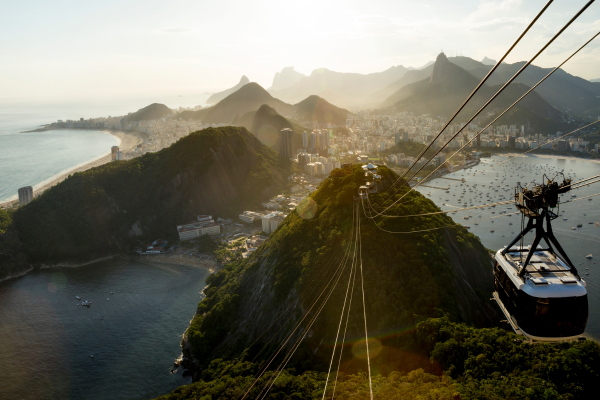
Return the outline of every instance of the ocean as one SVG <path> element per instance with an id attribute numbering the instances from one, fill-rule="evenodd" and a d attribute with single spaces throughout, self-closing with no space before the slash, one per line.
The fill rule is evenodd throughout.
<path id="1" fill-rule="evenodd" d="M 153 263 L 140 260 L 110 260 L 83 267 L 33 272 L 25 276 L 0 283 L 0 398 L 5 400 L 20 399 L 136 399 L 153 398 L 167 393 L 181 385 L 191 383 L 191 378 L 183 376 L 181 368 L 172 373 L 173 362 L 181 355 L 180 340 L 194 314 L 209 272 L 204 268 Z M 77 296 L 93 302 L 90 308 L 78 306 Z"/>
<path id="2" fill-rule="evenodd" d="M 56 130 L 41 132 L 23 132 L 38 128 L 42 125 L 61 120 L 125 115 L 155 102 L 163 103 L 172 108 L 204 105 L 209 93 L 183 96 L 162 96 L 112 100 L 108 99 L 100 100 L 25 102 L 0 102 L 0 202 L 17 199 L 17 189 L 26 186 L 40 187 L 71 169 L 87 163 L 110 153 L 110 147 L 119 143 L 117 138 L 105 132 L 90 130 Z"/>
<path id="3" fill-rule="evenodd" d="M 558 172 L 562 171 L 567 178 L 572 178 L 573 182 L 600 174 L 600 164 L 574 159 L 559 159 L 525 155 L 498 166 L 496 164 L 508 160 L 508 156 L 498 156 L 482 159 L 480 164 L 464 171 L 455 172 L 431 181 L 426 185 L 449 190 L 442 190 L 423 187 L 416 188 L 423 194 L 433 201 L 444 211 L 470 206 L 488 204 L 514 199 L 514 186 L 519 182 L 524 185 L 532 181 L 542 183 L 544 173 L 551 178 Z M 600 341 L 600 196 L 570 203 L 566 201 L 600 193 L 600 182 L 573 191 L 561 197 L 560 217 L 552 222 L 553 232 L 587 284 L 589 309 L 589 316 L 586 332 L 593 339 Z M 509 244 L 520 232 L 521 214 L 507 215 L 518 211 L 512 203 L 491 208 L 463 211 L 448 214 L 456 223 L 470 226 L 469 231 L 479 237 L 485 247 L 496 251 Z M 531 244 L 534 236 L 532 232 L 525 237 L 524 244 Z M 465 179 L 465 184 L 452 179 Z M 593 254 L 593 259 L 586 259 L 587 254 Z M 581 222 L 582 228 L 576 227 Z"/>

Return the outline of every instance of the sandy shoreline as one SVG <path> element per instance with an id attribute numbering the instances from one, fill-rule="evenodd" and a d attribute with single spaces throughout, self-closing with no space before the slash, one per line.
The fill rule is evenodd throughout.
<path id="1" fill-rule="evenodd" d="M 83 165 L 77 166 L 63 172 L 56 176 L 50 181 L 45 183 L 40 187 L 34 187 L 34 193 L 36 197 L 49 188 L 65 180 L 68 176 L 77 172 L 81 172 L 107 163 L 111 162 L 111 155 L 109 151 L 107 154 L 89 162 Z M 121 151 L 128 151 L 134 148 L 146 139 L 146 135 L 138 132 L 133 132 L 117 131 L 98 129 L 98 131 L 107 133 L 118 138 L 120 142 L 118 145 Z M 17 199 L 0 203 L 0 207 L 5 207 L 18 201 Z"/>
<path id="2" fill-rule="evenodd" d="M 533 157 L 544 158 L 559 159 L 572 160 L 589 162 L 593 163 L 600 164 L 600 159 L 590 159 L 581 157 L 567 156 L 556 155 L 546 154 L 535 154 L 527 153 L 529 154 L 519 153 L 496 153 L 492 155 L 515 157 Z"/>

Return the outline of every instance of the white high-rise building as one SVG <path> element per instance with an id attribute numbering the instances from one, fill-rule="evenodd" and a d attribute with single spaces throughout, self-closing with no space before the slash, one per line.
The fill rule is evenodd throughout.
<path id="1" fill-rule="evenodd" d="M 316 149 L 317 147 L 317 138 L 315 133 L 313 132 L 311 132 L 309 138 L 310 138 L 310 142 L 309 144 L 311 149 Z"/>
<path id="2" fill-rule="evenodd" d="M 32 201 L 34 197 L 33 190 L 32 186 L 28 186 L 20 188 L 18 190 L 19 205 L 22 206 L 27 204 Z"/>
<path id="3" fill-rule="evenodd" d="M 308 132 L 304 131 L 302 135 L 303 144 L 303 148 L 307 149 L 309 144 L 309 136 Z"/>

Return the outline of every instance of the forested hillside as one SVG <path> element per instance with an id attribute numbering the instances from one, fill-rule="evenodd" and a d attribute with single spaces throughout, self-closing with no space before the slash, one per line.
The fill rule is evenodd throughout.
<path id="1" fill-rule="evenodd" d="M 176 225 L 194 220 L 198 214 L 212 214 L 216 216 L 232 216 L 246 207 L 257 206 L 262 201 L 281 190 L 291 169 L 291 164 L 263 144 L 244 128 L 226 127 L 207 129 L 189 134 L 168 148 L 127 161 L 117 161 L 75 174 L 47 191 L 30 203 L 18 209 L 12 216 L 12 221 L 2 236 L 4 240 L 12 234 L 17 234 L 21 245 L 21 251 L 31 263 L 52 263 L 76 260 L 86 260 L 126 250 L 139 239 L 146 240 L 162 237 L 176 237 Z"/>
<path id="2" fill-rule="evenodd" d="M 489 302 L 492 286 L 491 259 L 477 238 L 442 215 L 377 220 L 383 230 L 420 233 L 389 234 L 381 230 L 365 217 L 354 197 L 364 180 L 364 171 L 357 165 L 333 171 L 316 192 L 301 204 L 249 259 L 235 261 L 208 279 L 205 295 L 181 343 L 196 383 L 178 389 L 164 398 L 238 398 L 246 392 L 253 399 L 268 386 L 288 351 L 296 349 L 270 391 L 272 398 L 321 399 L 351 269 L 342 269 L 339 282 L 326 302 L 318 303 L 318 295 L 340 266 L 340 262 L 352 247 L 355 224 L 360 217 L 360 262 L 364 275 L 364 282 L 358 276 L 348 295 L 355 299 L 349 316 L 343 349 L 336 399 L 368 399 L 368 389 L 363 308 L 367 317 L 375 398 L 490 399 L 535 397 L 554 398 L 584 398 L 592 392 L 585 387 L 599 377 L 600 348 L 594 341 L 574 344 L 529 346 L 501 328 L 480 328 L 497 325 L 501 318 Z M 407 215 L 436 211 L 438 207 L 418 193 L 410 193 L 402 204 L 391 208 L 390 214 Z M 384 167 L 379 167 L 382 189 L 389 186 L 397 176 Z M 270 370 L 251 386 L 268 363 Z M 559 372 L 556 368 L 567 368 L 570 378 Z M 381 195 L 370 195 L 370 201 L 377 202 Z M 313 308 L 315 304 L 324 304 L 321 312 Z M 364 284 L 364 304 L 361 297 L 361 288 Z M 393 201 L 381 199 L 384 205 Z"/>

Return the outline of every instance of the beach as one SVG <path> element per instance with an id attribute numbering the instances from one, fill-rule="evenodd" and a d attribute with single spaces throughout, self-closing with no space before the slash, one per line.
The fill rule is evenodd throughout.
<path id="1" fill-rule="evenodd" d="M 83 164 L 77 165 L 60 173 L 46 181 L 33 187 L 35 196 L 38 196 L 49 188 L 65 180 L 68 176 L 77 172 L 81 172 L 111 162 L 111 156 L 110 152 L 105 153 L 107 154 Z M 135 148 L 138 144 L 143 142 L 148 137 L 144 134 L 133 131 L 129 132 L 123 131 L 103 130 L 99 130 L 100 132 L 104 132 L 117 138 L 120 141 L 118 145 L 121 151 L 129 151 Z M 0 207 L 7 207 L 19 201 L 17 200 L 11 200 L 0 203 Z"/>
<path id="2" fill-rule="evenodd" d="M 542 154 L 520 153 L 498 153 L 493 155 L 499 156 L 514 157 L 527 157 L 532 156 L 540 158 L 557 159 L 572 160 L 579 161 L 583 161 L 598 164 L 600 164 L 600 159 L 592 159 L 580 157 L 558 155 L 548 154 Z"/>

